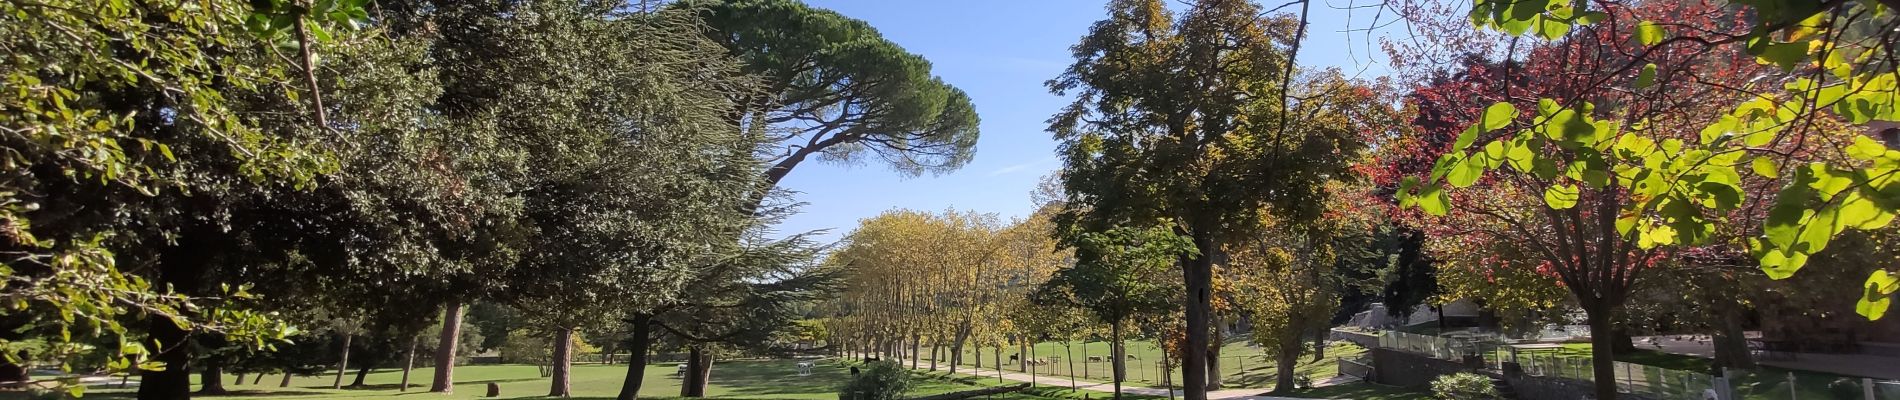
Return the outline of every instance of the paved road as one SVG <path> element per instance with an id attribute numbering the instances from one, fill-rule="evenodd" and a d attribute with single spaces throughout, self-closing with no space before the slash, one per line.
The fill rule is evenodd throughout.
<path id="1" fill-rule="evenodd" d="M 1227 389 L 1209 392 L 1209 400 L 1298 400 L 1294 398 L 1267 396 L 1262 393 L 1264 389 Z M 1001 375 L 1002 380 L 1021 382 L 1033 382 L 1038 385 L 1066 387 L 1071 385 L 1071 378 L 1064 376 L 1056 376 L 1038 375 L 1033 377 L 1024 373 L 1003 371 Z M 1121 389 L 1122 393 L 1165 397 L 1169 395 L 1169 389 L 1140 386 L 1133 386 L 1125 383 Z M 1075 385 L 1080 389 L 1106 393 L 1114 392 L 1113 384 L 1109 383 L 1075 380 Z M 992 378 L 997 377 L 999 373 L 993 369 L 978 369 L 960 365 L 957 372 Z M 1320 382 L 1315 382 L 1315 386 L 1324 386 L 1344 382 L 1348 380 L 1327 379 Z M 947 371 L 948 365 L 936 367 L 934 370 Z M 1181 397 L 1181 391 L 1175 390 L 1174 396 Z"/>

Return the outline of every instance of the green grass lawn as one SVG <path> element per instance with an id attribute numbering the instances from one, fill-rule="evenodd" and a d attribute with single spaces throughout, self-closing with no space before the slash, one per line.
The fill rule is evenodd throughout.
<path id="1" fill-rule="evenodd" d="M 1087 362 L 1088 357 L 1106 356 L 1109 352 L 1109 344 L 1105 342 L 1070 343 L 1046 342 L 1036 345 L 1033 351 L 1034 358 L 1057 361 L 1052 363 L 1032 367 L 1038 375 L 1059 376 L 1072 376 L 1099 382 L 1106 381 L 1112 371 L 1108 361 Z M 1229 340 L 1222 347 L 1220 368 L 1224 386 L 1232 388 L 1269 388 L 1274 384 L 1275 369 L 1270 359 L 1265 358 L 1260 348 L 1241 340 Z M 1126 352 L 1135 358 L 1128 361 L 1128 385 L 1163 387 L 1160 351 L 1152 341 L 1132 340 L 1125 344 Z M 1297 372 L 1316 381 L 1337 375 L 1336 357 L 1354 358 L 1364 353 L 1366 349 L 1344 342 L 1329 346 L 1324 359 L 1313 361 L 1310 354 L 1302 358 L 1296 368 Z M 1020 353 L 1016 347 L 1005 347 L 1001 353 L 1006 371 L 1025 372 L 1018 363 L 1008 363 L 1009 356 Z M 981 349 L 981 368 L 996 368 L 996 348 Z M 974 349 L 965 348 L 962 365 L 973 365 L 978 359 Z M 923 364 L 928 365 L 929 349 L 921 349 Z M 1176 383 L 1180 377 L 1178 368 L 1170 374 Z M 937 358 L 946 362 L 950 359 L 946 353 Z"/>
<path id="2" fill-rule="evenodd" d="M 1272 393 L 1273 396 L 1300 398 L 1347 399 L 1364 400 L 1428 400 L 1436 398 L 1427 392 L 1362 382 L 1355 382 L 1346 384 L 1315 388 L 1301 389 L 1283 393 Z"/>
<path id="3" fill-rule="evenodd" d="M 549 379 L 540 377 L 536 367 L 524 365 L 457 366 L 454 394 L 425 394 L 432 372 L 428 367 L 412 371 L 412 387 L 407 395 L 398 391 L 400 370 L 379 370 L 368 375 L 365 388 L 330 390 L 333 376 L 294 377 L 288 387 L 278 387 L 280 375 L 267 376 L 259 385 L 244 384 L 230 385 L 233 376 L 227 376 L 226 388 L 234 392 L 226 396 L 197 396 L 206 399 L 338 399 L 416 397 L 430 399 L 482 399 L 488 383 L 499 384 L 502 399 L 542 398 L 549 390 Z M 715 364 L 707 393 L 708 397 L 767 399 L 836 399 L 836 389 L 848 376 L 847 370 L 832 363 L 820 362 L 809 376 L 798 376 L 794 360 L 728 361 Z M 575 365 L 571 385 L 575 399 L 610 399 L 617 394 L 627 369 L 625 365 Z M 641 398 L 668 399 L 679 394 L 680 383 L 671 364 L 649 366 L 641 391 Z M 926 395 L 996 386 L 994 382 L 941 379 L 921 379 L 910 395 Z M 107 385 L 88 388 L 85 398 L 123 399 L 132 397 L 132 391 Z M 0 393 L 0 399 L 21 399 L 27 397 L 22 393 Z M 1008 398 L 1030 400 L 1066 397 L 1017 396 Z"/>

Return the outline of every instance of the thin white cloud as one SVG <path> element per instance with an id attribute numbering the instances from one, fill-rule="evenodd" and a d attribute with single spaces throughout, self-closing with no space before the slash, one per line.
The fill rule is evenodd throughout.
<path id="1" fill-rule="evenodd" d="M 1007 166 L 992 171 L 986 175 L 992 177 L 1014 173 L 1026 170 L 1038 166 L 1042 165 L 1055 160 L 1055 156 L 1050 156 L 1031 161 Z"/>

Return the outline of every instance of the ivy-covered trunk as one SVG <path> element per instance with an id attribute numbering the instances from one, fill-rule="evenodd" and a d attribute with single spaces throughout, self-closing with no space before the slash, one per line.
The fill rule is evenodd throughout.
<path id="1" fill-rule="evenodd" d="M 648 352 L 651 340 L 650 335 L 652 315 L 642 313 L 633 315 L 628 321 L 631 329 L 628 341 L 629 358 L 627 363 L 628 367 L 621 390 L 615 400 L 636 400 L 643 383 L 644 372 L 648 363 Z"/>

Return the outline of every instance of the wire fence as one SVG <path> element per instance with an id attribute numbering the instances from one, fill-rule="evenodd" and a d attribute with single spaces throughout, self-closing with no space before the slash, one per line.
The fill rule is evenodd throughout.
<path id="1" fill-rule="evenodd" d="M 1812 399 L 1873 400 L 1900 400 L 1900 381 L 1844 376 L 1819 372 L 1770 369 L 1755 371 L 1730 370 L 1723 379 L 1708 373 L 1617 361 L 1612 364 L 1613 379 L 1621 392 L 1657 399 L 1704 399 L 1789 400 Z M 1543 348 L 1551 351 L 1520 351 L 1493 337 L 1473 336 L 1449 337 L 1386 331 L 1379 334 L 1378 347 L 1441 359 L 1462 361 L 1481 357 L 1486 370 L 1506 371 L 1514 367 L 1526 375 L 1591 382 L 1597 377 L 1589 357 L 1558 348 Z M 1370 376 L 1377 367 L 1369 362 L 1350 362 L 1341 358 L 1339 368 L 1341 375 Z M 1551 337 L 1576 337 L 1577 333 L 1567 327 L 1543 330 L 1538 336 Z"/>

